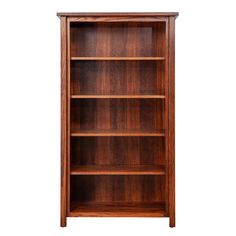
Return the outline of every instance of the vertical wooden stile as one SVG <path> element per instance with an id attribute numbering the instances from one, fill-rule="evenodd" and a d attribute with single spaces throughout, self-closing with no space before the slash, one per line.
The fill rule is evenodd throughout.
<path id="1" fill-rule="evenodd" d="M 70 157 L 70 151 L 71 135 L 70 137 L 71 131 L 71 124 L 70 126 L 71 120 L 71 108 L 70 110 L 71 104 L 70 98 L 71 96 L 71 85 L 70 76 L 71 78 L 70 69 L 71 65 L 70 56 L 71 58 L 70 53 L 71 50 L 70 45 L 70 20 L 71 19 L 67 18 L 67 107 L 68 105 L 67 111 L 68 109 L 67 116 L 67 121 L 68 119 L 67 128 L 67 146 L 68 144 L 67 151 L 67 215 L 69 215 L 70 211 L 70 191 L 71 193 L 70 186 L 70 162 L 71 164 Z"/>
<path id="2" fill-rule="evenodd" d="M 169 211 L 170 223 L 170 227 L 175 227 L 175 19 L 174 17 L 170 17 L 169 22 Z"/>
<path id="3" fill-rule="evenodd" d="M 165 65 L 165 74 L 164 78 L 165 78 L 164 84 L 165 96 L 166 96 L 165 103 L 165 110 L 164 114 L 165 118 L 164 117 L 165 123 L 164 121 L 165 133 L 165 165 L 166 173 L 168 173 L 169 167 L 169 150 L 168 146 L 169 142 L 169 138 L 168 134 L 169 130 L 169 72 L 169 46 L 169 20 L 168 17 L 165 26 L 165 58 L 166 56 Z M 165 193 L 166 211 L 168 215 L 169 213 L 169 178 L 168 174 L 164 177 L 166 178 L 165 181 L 166 186 L 165 187 Z"/>
<path id="4" fill-rule="evenodd" d="M 66 39 L 67 30 L 66 17 L 61 17 L 61 218 L 60 223 L 62 227 L 66 227 L 66 219 L 67 199 L 67 37 Z"/>

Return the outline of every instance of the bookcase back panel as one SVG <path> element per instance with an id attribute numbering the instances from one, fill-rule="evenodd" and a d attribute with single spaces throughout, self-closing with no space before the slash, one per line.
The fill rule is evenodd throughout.
<path id="1" fill-rule="evenodd" d="M 156 99 L 88 99 L 83 99 L 81 100 L 73 100 L 71 103 L 71 126 L 72 132 L 76 132 L 82 130 L 160 130 L 164 129 L 164 119 L 163 115 L 164 105 L 164 101 Z"/>
<path id="2" fill-rule="evenodd" d="M 165 202 L 165 176 L 71 176 L 71 202 L 75 201 L 78 203 L 87 203 L 91 202 L 102 203 L 106 203 L 123 202 L 132 203 L 139 202 L 137 203 L 154 202 Z"/>
<path id="3" fill-rule="evenodd" d="M 71 166 L 102 165 L 128 165 L 165 165 L 165 157 L 164 153 L 165 147 L 165 141 L 163 137 L 73 137 L 71 141 Z"/>
<path id="4" fill-rule="evenodd" d="M 72 22 L 70 30 L 71 48 L 71 56 L 90 57 L 96 56 L 105 57 L 118 57 L 127 56 L 131 57 L 140 56 L 161 56 L 165 55 L 165 22 L 145 22 L 147 23 L 135 22 L 123 23 L 119 22 L 111 23 L 107 22 L 101 23 L 84 23 Z"/>
<path id="5" fill-rule="evenodd" d="M 73 61 L 71 64 L 71 94 L 75 95 L 80 94 L 117 95 L 130 95 L 147 94 L 151 95 L 160 94 L 164 94 L 164 81 L 165 63 L 162 61 Z"/>

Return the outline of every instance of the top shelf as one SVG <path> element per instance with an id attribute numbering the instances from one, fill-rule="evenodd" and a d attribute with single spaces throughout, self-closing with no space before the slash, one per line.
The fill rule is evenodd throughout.
<path id="1" fill-rule="evenodd" d="M 113 60 L 120 61 L 125 61 L 130 60 L 128 61 L 136 60 L 153 61 L 165 60 L 165 57 L 71 57 L 72 62 L 73 61 L 86 60 L 95 60 L 108 61 L 112 61 L 110 60 L 115 61 Z"/>

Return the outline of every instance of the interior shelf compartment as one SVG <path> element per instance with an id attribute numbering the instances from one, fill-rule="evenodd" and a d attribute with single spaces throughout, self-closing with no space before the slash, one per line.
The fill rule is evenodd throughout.
<path id="1" fill-rule="evenodd" d="M 118 171 L 127 171 L 134 172 L 139 169 L 139 171 L 143 172 L 148 170 L 147 167 L 153 166 L 153 169 L 148 169 L 156 172 L 158 166 L 158 171 L 164 170 L 161 167 L 165 166 L 165 139 L 162 137 L 71 137 L 71 153 L 70 162 L 72 171 L 78 171 L 77 167 L 79 166 L 85 171 L 96 171 L 95 166 L 98 166 L 98 170 L 103 171 L 108 171 L 111 170 L 111 172 Z M 112 168 L 108 170 L 108 166 Z"/>
<path id="2" fill-rule="evenodd" d="M 165 214 L 164 207 L 165 209 L 165 176 L 138 175 L 91 175 L 81 176 L 71 175 L 70 210 L 70 214 L 74 216 L 106 216 L 106 214 L 116 215 L 120 213 L 125 216 L 131 216 L 136 215 L 135 212 L 139 215 L 148 216 L 164 216 Z"/>
<path id="3" fill-rule="evenodd" d="M 165 91 L 164 87 L 165 75 L 165 63 L 161 61 L 71 61 L 71 95 L 104 95 L 137 96 L 141 95 L 150 96 L 164 95 Z"/>
<path id="4" fill-rule="evenodd" d="M 165 22 L 125 22 L 116 22 L 115 24 L 111 22 L 88 22 L 82 24 L 78 22 L 72 22 L 70 29 L 70 42 L 71 46 L 70 49 L 71 57 L 142 57 L 156 57 L 165 55 L 165 41 L 166 26 Z"/>
<path id="5" fill-rule="evenodd" d="M 71 135 L 73 136 L 88 135 L 95 136 L 104 134 L 105 135 L 124 136 L 132 135 L 136 136 L 140 135 L 149 136 L 147 135 L 156 136 L 164 136 L 164 104 L 163 100 L 153 99 L 79 99 L 77 100 L 71 100 Z"/>

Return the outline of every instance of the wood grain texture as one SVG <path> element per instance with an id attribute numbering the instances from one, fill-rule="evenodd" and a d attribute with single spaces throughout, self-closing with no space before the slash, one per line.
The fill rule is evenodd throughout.
<path id="1" fill-rule="evenodd" d="M 135 203 L 137 204 L 131 203 L 119 203 L 121 204 L 101 203 L 92 204 L 86 203 L 78 204 L 77 202 L 73 202 L 72 205 L 72 209 L 69 216 L 95 217 L 149 217 L 162 217 L 166 216 L 165 209 L 164 211 L 165 205 L 166 204 L 162 202 L 152 203 Z"/>
<path id="2" fill-rule="evenodd" d="M 157 96 L 165 94 L 164 87 L 165 65 L 166 64 L 162 61 L 91 61 L 74 61 L 71 64 L 71 93 L 74 95 L 111 95 L 113 96 L 118 95 L 135 96 L 144 95 L 146 96 L 155 95 Z"/>
<path id="3" fill-rule="evenodd" d="M 96 16 L 100 16 L 104 17 L 104 16 L 108 17 L 113 16 L 126 16 L 124 17 L 131 16 L 131 17 L 138 16 L 152 16 L 167 17 L 172 16 L 176 17 L 180 14 L 177 12 L 59 12 L 58 11 L 57 16 L 79 16 L 77 17 L 84 16 L 89 16 L 87 17 Z"/>
<path id="4" fill-rule="evenodd" d="M 70 17 L 70 21 L 73 22 L 103 22 L 107 23 L 112 22 L 118 23 L 116 22 L 162 22 L 166 21 L 166 17 L 150 16 L 144 16 L 146 17 L 138 16 L 137 17 L 131 16 L 133 17 L 127 16 L 118 16 L 120 17 L 114 16 L 107 17 L 97 16 L 81 16 L 79 17 Z"/>
<path id="5" fill-rule="evenodd" d="M 86 99 L 90 98 L 103 99 L 107 98 L 108 99 L 135 99 L 165 99 L 165 95 L 71 95 L 71 98 L 74 99 Z"/>
<path id="6" fill-rule="evenodd" d="M 71 133 L 83 133 L 90 132 L 94 129 L 94 133 L 101 131 L 105 133 L 111 131 L 110 133 L 141 133 L 158 133 L 155 131 L 164 130 L 163 109 L 164 104 L 162 100 L 152 99 L 82 99 L 80 100 L 71 100 Z"/>
<path id="7" fill-rule="evenodd" d="M 101 129 L 97 130 L 91 129 L 87 129 L 89 130 L 78 130 L 74 132 L 71 133 L 71 136 L 74 137 L 103 137 L 107 136 L 114 137 L 122 137 L 131 136 L 136 137 L 134 136 L 147 137 L 160 137 L 165 136 L 165 131 L 163 130 L 105 130 Z"/>
<path id="8" fill-rule="evenodd" d="M 76 60 L 91 61 L 92 59 L 92 61 L 96 60 L 94 61 L 100 61 L 98 60 L 103 61 L 136 61 L 134 60 L 142 61 L 146 61 L 144 60 L 150 61 L 161 60 L 165 60 L 165 57 L 71 57 L 71 60 L 75 60 L 76 62 Z"/>
<path id="9" fill-rule="evenodd" d="M 71 166 L 103 165 L 116 166 L 122 166 L 125 168 L 129 166 L 139 165 L 143 166 L 144 165 L 160 165 L 165 166 L 165 142 L 164 137 L 139 137 L 141 136 L 133 137 L 110 137 L 73 137 L 71 144 Z"/>
<path id="10" fill-rule="evenodd" d="M 66 222 L 67 192 L 67 59 L 66 61 L 67 55 L 67 48 L 66 50 L 67 45 L 66 32 L 67 27 L 66 22 L 66 17 L 61 17 L 61 222 L 60 220 L 61 227 L 65 227 L 66 226 Z"/>
<path id="11" fill-rule="evenodd" d="M 57 13 L 61 20 L 61 140 L 61 226 L 66 226 L 66 216 L 126 216 L 169 217 L 170 228 L 175 226 L 175 107 L 174 75 L 175 46 L 175 19 L 179 13 Z"/>
<path id="12" fill-rule="evenodd" d="M 87 23 L 71 23 L 71 57 L 75 60 L 164 60 L 164 50 L 162 42 L 165 36 L 165 22 L 155 23 L 150 22 L 144 23 L 140 22 L 118 23 L 120 22 L 112 23 L 95 23 L 89 22 Z"/>
<path id="13" fill-rule="evenodd" d="M 169 22 L 169 164 L 169 203 L 170 227 L 175 227 L 175 21 L 174 17 L 170 17 Z"/>
<path id="14" fill-rule="evenodd" d="M 71 146 L 70 143 L 71 135 L 70 137 L 71 127 L 71 106 L 70 102 L 71 90 L 71 65 L 70 58 L 71 56 L 69 48 L 70 49 L 71 47 L 70 30 L 70 23 L 67 17 L 67 122 L 68 120 L 67 125 L 67 215 L 69 214 L 70 204 L 70 190 L 71 186 L 70 181 L 70 150 Z"/>
<path id="15" fill-rule="evenodd" d="M 165 198 L 165 175 L 71 175 L 71 183 L 73 191 L 71 193 L 71 201 L 81 203 L 105 203 L 105 204 L 121 202 L 126 203 L 141 203 L 160 202 L 164 202 Z"/>
<path id="16" fill-rule="evenodd" d="M 119 165 L 121 166 L 115 165 L 92 165 L 80 166 L 82 165 L 76 166 L 76 165 L 71 168 L 71 175 L 165 175 L 165 171 L 163 167 L 164 166 L 144 165 L 127 166 Z"/>
<path id="17" fill-rule="evenodd" d="M 165 66 L 164 81 L 165 94 L 167 99 L 165 99 L 165 106 L 164 117 L 165 137 L 165 169 L 166 173 L 170 173 L 169 172 L 169 18 L 166 24 L 165 40 L 166 56 Z M 168 174 L 166 175 L 165 184 L 166 197 L 165 201 L 166 203 L 165 205 L 166 209 L 165 209 L 167 214 L 169 215 L 169 176 Z"/>

